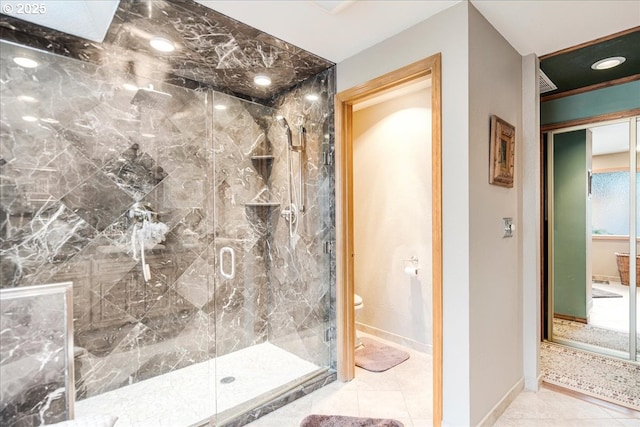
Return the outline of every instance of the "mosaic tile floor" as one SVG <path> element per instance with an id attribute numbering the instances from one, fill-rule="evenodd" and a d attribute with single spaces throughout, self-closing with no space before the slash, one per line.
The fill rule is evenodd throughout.
<path id="1" fill-rule="evenodd" d="M 308 362 L 269 343 L 263 343 L 223 356 L 211 361 L 198 364 L 93 397 L 76 402 L 75 409 L 76 418 L 92 415 L 116 415 L 119 419 L 114 427 L 165 427 L 188 426 L 201 422 L 215 413 L 220 413 L 255 398 L 280 386 L 317 370 L 318 366 Z"/>
<path id="2" fill-rule="evenodd" d="M 627 352 L 629 348 L 629 336 L 628 332 L 622 332 L 571 321 L 559 319 L 554 319 L 553 326 L 553 330 L 554 338 L 558 338 L 592 345 L 604 348 Z M 638 342 L 640 342 L 640 334 L 638 334 Z M 640 354 L 640 348 L 637 353 Z"/>
<path id="3" fill-rule="evenodd" d="M 640 364 L 591 353 L 551 343 L 541 343 L 541 368 L 544 381 L 553 384 L 636 410 L 640 410 Z"/>

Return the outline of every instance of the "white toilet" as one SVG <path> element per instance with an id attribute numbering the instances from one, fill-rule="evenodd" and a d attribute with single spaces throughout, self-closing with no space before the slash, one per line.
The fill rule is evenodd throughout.
<path id="1" fill-rule="evenodd" d="M 358 319 L 358 315 L 361 311 L 364 306 L 362 297 L 361 297 L 357 294 L 354 293 L 354 308 L 356 321 Z M 360 338 L 359 338 L 357 333 L 357 329 L 356 328 L 355 335 L 355 347 L 356 349 L 363 345 Z"/>

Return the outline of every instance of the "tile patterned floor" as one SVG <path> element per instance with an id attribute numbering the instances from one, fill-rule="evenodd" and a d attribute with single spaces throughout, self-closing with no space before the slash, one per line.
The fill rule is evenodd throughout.
<path id="1" fill-rule="evenodd" d="M 356 367 L 356 376 L 354 380 L 347 383 L 336 381 L 248 425 L 252 427 L 297 427 L 302 419 L 309 414 L 326 414 L 352 416 L 362 416 L 378 418 L 392 418 L 402 422 L 407 427 L 432 427 L 432 356 L 374 337 L 374 339 L 408 352 L 411 356 L 408 360 L 385 372 L 375 373 Z"/>
<path id="2" fill-rule="evenodd" d="M 623 426 L 632 427 L 640 427 L 640 412 L 614 408 L 609 405 L 605 406 L 585 401 L 569 395 L 544 387 L 537 392 L 523 391 L 518 396 L 506 410 L 496 423 L 494 427 L 619 427 Z"/>
<path id="3" fill-rule="evenodd" d="M 309 414 L 328 414 L 354 416 L 393 418 L 400 421 L 407 427 L 432 427 L 432 385 L 431 378 L 432 356 L 374 338 L 409 352 L 411 356 L 409 360 L 383 373 L 372 373 L 356 367 L 356 379 L 347 383 L 335 382 L 252 423 L 249 427 L 298 427 L 301 420 Z M 499 427 L 640 427 L 640 412 L 617 408 L 610 404 L 603 406 L 576 398 L 544 386 L 539 392 L 523 391 L 506 410 L 494 426 Z"/>

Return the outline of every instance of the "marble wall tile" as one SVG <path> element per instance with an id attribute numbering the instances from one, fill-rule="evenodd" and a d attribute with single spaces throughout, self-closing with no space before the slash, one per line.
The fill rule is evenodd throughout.
<path id="1" fill-rule="evenodd" d="M 335 344 L 324 341 L 325 329 L 335 325 L 335 256 L 322 252 L 326 242 L 334 240 L 333 167 L 323 161 L 333 149 L 332 135 L 334 80 L 332 64 L 190 1 L 122 2 L 104 44 L 84 45 L 80 40 L 4 16 L 0 17 L 0 38 L 44 49 L 44 53 L 1 41 L 0 128 L 0 250 L 2 254 L 2 287 L 24 286 L 45 279 L 73 281 L 77 398 L 90 397 L 263 342 L 269 341 L 322 367 L 334 363 Z M 287 118 L 296 139 L 301 125 L 305 127 L 306 149 L 302 158 L 305 212 L 299 214 L 296 234 L 290 237 L 288 220 L 280 214 L 288 205 L 287 155 L 298 156 L 288 152 L 286 134 L 275 118 L 280 114 Z M 145 282 L 132 238 L 137 229 L 129 213 L 136 202 L 151 206 L 168 231 L 161 242 L 145 250 L 152 277 Z M 174 35 L 180 48 L 171 55 L 153 54 L 134 28 Z M 220 267 L 228 271 L 227 259 L 219 258 L 221 247 L 234 248 L 236 277 L 227 280 L 220 272 Z M 125 90 L 125 82 L 167 93 L 158 99 L 141 99 L 142 93 Z M 17 66 L 9 58 L 21 54 L 36 58 L 42 65 L 30 71 Z M 255 73 L 268 71 L 275 83 L 268 89 L 257 89 L 251 82 Z M 25 93 L 38 99 L 33 105 L 18 99 Z M 33 124 L 21 119 L 26 113 L 42 119 Z M 313 91 L 320 99 L 310 103 L 304 96 Z M 297 182 L 297 166 L 294 162 L 293 181 Z"/>
<path id="2" fill-rule="evenodd" d="M 72 368 L 67 363 L 67 327 L 66 290 L 62 285 L 52 292 L 50 286 L 47 294 L 27 294 L 15 289 L 0 291 L 0 397 L 0 423 L 4 426 L 39 426 L 64 420 L 69 414 L 66 375 L 67 370 Z M 31 288 L 39 291 L 44 286 L 36 286 Z"/>
<path id="3" fill-rule="evenodd" d="M 65 195 L 61 200 L 66 206 L 98 231 L 103 231 L 119 217 L 125 213 L 133 203 L 134 199 L 126 193 L 105 174 L 99 170 L 97 173 L 89 178 L 70 192 Z"/>
<path id="4" fill-rule="evenodd" d="M 53 272 L 53 264 L 62 263 L 69 259 L 82 250 L 96 234 L 95 230 L 81 218 L 59 201 L 50 197 L 43 202 L 37 201 L 41 206 L 33 212 L 22 212 L 7 216 L 4 230 L 6 234 L 0 238 L 0 264 L 2 268 L 2 275 L 3 287 L 17 286 L 19 284 L 34 284 L 46 282 L 51 276 Z M 31 209 L 35 208 L 34 204 L 29 205 Z"/>

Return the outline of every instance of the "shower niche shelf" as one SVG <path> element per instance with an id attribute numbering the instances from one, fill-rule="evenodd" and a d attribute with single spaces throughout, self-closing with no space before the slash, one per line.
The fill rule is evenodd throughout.
<path id="1" fill-rule="evenodd" d="M 280 202 L 248 202 L 250 203 L 245 203 L 245 207 L 256 207 L 254 208 L 263 207 L 267 207 L 271 208 L 280 206 Z"/>
<path id="2" fill-rule="evenodd" d="M 270 176 L 273 163 L 273 160 L 276 158 L 272 155 L 268 154 L 262 155 L 252 155 L 251 158 L 253 165 L 256 170 L 263 178 L 267 182 Z"/>
<path id="3" fill-rule="evenodd" d="M 247 217 L 250 223 L 255 225 L 262 224 L 257 227 L 263 233 L 267 233 L 267 228 L 265 224 L 269 223 L 271 218 L 275 216 L 280 206 L 280 202 L 249 202 L 244 204 L 246 211 Z"/>

